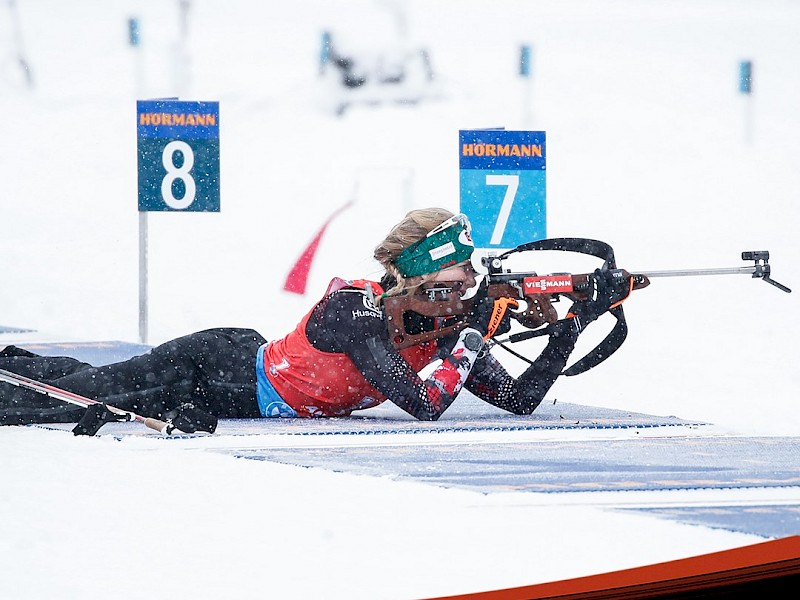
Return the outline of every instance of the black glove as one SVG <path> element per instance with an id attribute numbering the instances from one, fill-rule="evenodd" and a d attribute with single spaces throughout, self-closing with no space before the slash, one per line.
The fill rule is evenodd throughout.
<path id="1" fill-rule="evenodd" d="M 473 299 L 473 307 L 467 318 L 468 324 L 477 330 L 483 335 L 484 339 L 507 333 L 511 329 L 510 316 L 510 312 L 505 305 L 509 299 L 504 298 L 498 299 L 489 298 L 485 286 L 481 286 Z M 497 324 L 493 327 L 494 324 L 492 319 L 495 309 L 497 303 L 498 309 L 503 311 L 502 316 Z M 512 305 L 517 306 L 516 302 L 512 300 Z"/>
<path id="2" fill-rule="evenodd" d="M 569 312 L 579 319 L 578 326 L 579 331 L 609 310 L 615 299 L 617 282 L 613 272 L 606 270 L 596 269 L 588 278 L 590 289 L 588 293 L 588 299 L 574 303 Z"/>
<path id="3" fill-rule="evenodd" d="M 171 411 L 167 412 L 164 416 L 168 423 L 172 425 L 183 433 L 194 433 L 198 431 L 213 433 L 216 429 L 218 422 L 218 417 L 197 408 L 192 403 L 184 403 L 177 408 Z"/>

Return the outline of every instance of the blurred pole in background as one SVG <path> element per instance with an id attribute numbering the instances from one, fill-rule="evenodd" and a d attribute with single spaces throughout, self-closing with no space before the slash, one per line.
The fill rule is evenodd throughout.
<path id="1" fill-rule="evenodd" d="M 143 58 L 141 48 L 140 23 L 138 17 L 130 17 L 128 20 L 128 38 L 129 44 L 133 51 L 134 57 L 135 94 L 137 98 L 143 96 L 144 86 L 144 69 Z"/>
<path id="2" fill-rule="evenodd" d="M 377 5 L 382 5 L 388 11 L 392 13 L 398 38 L 404 46 L 407 42 L 409 34 L 408 20 L 404 4 L 404 0 L 378 0 Z"/>
<path id="3" fill-rule="evenodd" d="M 139 307 L 138 312 L 139 342 L 147 345 L 148 331 L 148 260 L 147 252 L 148 244 L 148 219 L 147 212 L 139 210 L 139 228 L 138 232 L 139 244 Z M 138 17 L 129 17 L 128 22 L 128 41 L 134 53 L 135 92 L 136 98 L 141 98 L 144 93 L 144 67 L 141 46 L 140 26 Z"/>
<path id="4" fill-rule="evenodd" d="M 327 65 L 330 61 L 331 41 L 331 35 L 329 31 L 323 31 L 321 35 L 320 53 L 319 62 L 319 75 L 324 75 Z"/>
<path id="5" fill-rule="evenodd" d="M 523 84 L 522 101 L 522 124 L 524 129 L 531 129 L 533 125 L 532 106 L 532 47 L 528 45 L 522 45 L 520 49 L 519 74 L 524 80 Z"/>
<path id="6" fill-rule="evenodd" d="M 16 55 L 16 60 L 22 71 L 27 87 L 31 89 L 35 86 L 31 69 L 24 46 L 22 34 L 22 30 L 15 0 L 8 0 L 9 15 L 12 27 L 13 43 L 13 51 Z"/>
<path id="7" fill-rule="evenodd" d="M 178 39 L 174 47 L 173 58 L 173 82 L 175 94 L 178 98 L 184 99 L 188 93 L 190 82 L 190 61 L 187 46 L 189 34 L 189 13 L 191 6 L 190 0 L 178 0 L 179 18 L 179 32 Z"/>
<path id="8" fill-rule="evenodd" d="M 754 116 L 753 111 L 752 88 L 753 78 L 753 65 L 751 60 L 745 60 L 739 62 L 739 92 L 745 96 L 744 101 L 744 133 L 745 143 L 749 145 L 753 143 L 753 120 Z"/>

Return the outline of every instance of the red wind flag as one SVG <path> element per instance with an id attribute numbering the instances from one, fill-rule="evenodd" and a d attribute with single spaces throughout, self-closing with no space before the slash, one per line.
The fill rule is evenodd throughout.
<path id="1" fill-rule="evenodd" d="M 352 205 L 353 201 L 351 200 L 337 210 L 327 219 L 297 260 L 287 276 L 286 280 L 283 287 L 285 291 L 303 295 L 305 292 L 312 263 L 322 238 L 329 224 L 342 212 Z"/>

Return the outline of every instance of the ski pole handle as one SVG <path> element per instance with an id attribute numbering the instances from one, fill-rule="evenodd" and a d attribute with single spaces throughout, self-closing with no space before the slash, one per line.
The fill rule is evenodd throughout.
<path id="1" fill-rule="evenodd" d="M 159 432 L 163 435 L 168 436 L 176 432 L 182 434 L 184 433 L 171 424 L 158 419 L 148 417 L 143 419 L 143 423 L 149 428 L 153 429 Z"/>

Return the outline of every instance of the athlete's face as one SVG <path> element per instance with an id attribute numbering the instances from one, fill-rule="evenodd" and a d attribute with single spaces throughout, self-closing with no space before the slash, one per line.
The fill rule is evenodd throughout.
<path id="1" fill-rule="evenodd" d="M 427 281 L 432 282 L 463 282 L 463 289 L 467 289 L 476 285 L 476 272 L 468 260 L 459 264 L 437 272 L 432 278 Z"/>

